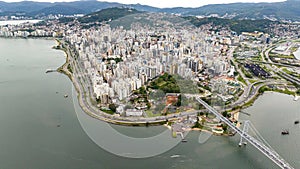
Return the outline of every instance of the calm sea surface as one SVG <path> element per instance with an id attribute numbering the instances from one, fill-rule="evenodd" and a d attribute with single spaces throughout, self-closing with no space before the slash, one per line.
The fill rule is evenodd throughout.
<path id="1" fill-rule="evenodd" d="M 81 111 L 75 111 L 76 106 L 78 110 L 77 98 L 72 99 L 72 84 L 66 76 L 58 73 L 45 73 L 45 69 L 55 68 L 63 64 L 65 59 L 63 52 L 51 49 L 55 42 L 50 40 L 30 39 L 0 39 L 0 169 L 9 169 L 28 168 L 33 169 L 51 169 L 56 168 L 69 169 L 117 169 L 121 168 L 142 169 L 151 169 L 155 168 L 166 169 L 266 169 L 277 168 L 273 163 L 250 145 L 243 148 L 237 146 L 240 137 L 221 137 L 213 136 L 204 143 L 198 142 L 200 132 L 190 132 L 187 137 L 188 143 L 181 143 L 172 149 L 162 154 L 150 158 L 138 159 L 119 157 L 104 150 L 94 143 L 82 128 L 77 117 L 78 114 L 87 121 L 104 137 L 109 137 L 108 131 L 97 126 L 105 124 L 100 120 L 96 125 L 94 120 Z M 241 115 L 241 119 L 250 119 L 263 136 L 275 150 L 296 168 L 300 168 L 300 129 L 299 125 L 294 125 L 294 120 L 300 119 L 300 101 L 293 101 L 293 97 L 274 93 L 267 93 L 258 99 L 253 106 L 245 110 L 252 116 Z M 126 135 L 139 138 L 153 136 L 164 131 L 165 127 L 148 127 L 136 128 L 120 126 L 112 126 L 118 131 Z M 121 147 L 126 145 L 123 140 L 114 140 L 114 144 Z M 284 136 L 280 134 L 282 129 L 289 129 L 290 135 Z M 64 99 L 65 94 L 70 96 Z"/>

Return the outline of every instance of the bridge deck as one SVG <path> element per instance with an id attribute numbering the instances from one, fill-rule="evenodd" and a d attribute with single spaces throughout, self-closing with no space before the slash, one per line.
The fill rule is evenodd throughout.
<path id="1" fill-rule="evenodd" d="M 200 103 L 207 109 L 217 117 L 223 122 L 229 126 L 232 129 L 239 134 L 246 140 L 270 159 L 281 168 L 284 169 L 293 169 L 293 167 L 281 157 L 280 156 L 279 154 L 272 149 L 268 147 L 264 144 L 248 134 L 248 133 L 243 132 L 242 130 L 238 128 L 229 120 L 223 116 L 216 110 L 201 99 L 202 98 L 196 97 L 197 101 Z"/>

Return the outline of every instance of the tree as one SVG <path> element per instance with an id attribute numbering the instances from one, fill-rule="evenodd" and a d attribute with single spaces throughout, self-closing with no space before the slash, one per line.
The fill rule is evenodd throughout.
<path id="1" fill-rule="evenodd" d="M 201 118 L 201 123 L 203 126 L 206 121 L 206 119 L 205 118 Z"/>
<path id="2" fill-rule="evenodd" d="M 300 89 L 298 89 L 296 93 L 299 95 L 300 95 Z"/>
<path id="3" fill-rule="evenodd" d="M 228 127 L 226 124 L 222 124 L 222 129 L 226 132 L 228 128 Z"/>
<path id="4" fill-rule="evenodd" d="M 202 128 L 202 127 L 199 122 L 198 120 L 194 125 L 194 126 L 191 127 L 193 128 Z"/>
<path id="5" fill-rule="evenodd" d="M 116 112 L 116 105 L 114 104 L 109 104 L 109 109 L 113 111 L 114 112 Z"/>
<path id="6" fill-rule="evenodd" d="M 147 94 L 147 92 L 144 86 L 143 86 L 139 88 L 139 93 L 143 95 Z"/>
<path id="7" fill-rule="evenodd" d="M 101 103 L 101 99 L 100 98 L 96 98 L 97 103 Z"/>
<path id="8" fill-rule="evenodd" d="M 268 90 L 268 88 L 264 86 L 265 87 L 261 87 L 258 92 L 260 93 L 258 94 L 261 94 Z"/>
<path id="9" fill-rule="evenodd" d="M 147 109 L 150 109 L 151 107 L 151 105 L 149 101 L 147 103 Z"/>
<path id="10" fill-rule="evenodd" d="M 222 112 L 222 115 L 225 117 L 227 117 L 228 112 L 227 111 L 223 111 L 225 112 Z"/>

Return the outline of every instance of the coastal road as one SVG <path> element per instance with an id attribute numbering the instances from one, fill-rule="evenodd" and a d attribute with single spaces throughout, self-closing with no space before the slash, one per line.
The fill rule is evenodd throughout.
<path id="1" fill-rule="evenodd" d="M 269 80 L 265 81 L 259 81 L 255 83 L 251 84 L 251 88 L 248 92 L 246 97 L 241 97 L 235 102 L 228 106 L 227 106 L 226 110 L 231 110 L 231 109 L 240 105 L 242 105 L 254 99 L 259 93 L 259 89 L 264 86 L 269 85 L 275 85 L 282 84 L 286 84 L 286 81 L 278 80 Z M 264 82 L 256 86 L 254 85 L 259 83 L 262 82 Z"/>
<path id="2" fill-rule="evenodd" d="M 122 117 L 105 113 L 91 103 L 91 88 L 89 87 L 90 83 L 90 80 L 86 77 L 86 73 L 84 69 L 82 69 L 78 62 L 74 60 L 74 54 L 70 51 L 70 47 L 65 45 L 67 57 L 67 63 L 63 65 L 63 69 L 65 73 L 69 76 L 72 81 L 74 86 L 76 89 L 78 93 L 78 100 L 79 104 L 84 111 L 89 115 L 100 120 L 105 121 L 110 123 L 119 124 L 129 125 L 136 124 L 157 123 L 166 122 L 166 120 L 175 120 L 181 117 L 184 117 L 190 115 L 198 115 L 196 114 L 200 111 L 199 110 L 195 111 L 176 113 L 178 114 L 170 114 L 166 116 L 150 117 L 151 118 L 139 117 Z M 73 73 L 69 72 L 68 68 L 68 64 L 71 64 L 72 66 Z M 82 78 L 87 78 L 84 80 Z M 88 84 L 85 83 L 88 82 Z"/>
<path id="3" fill-rule="evenodd" d="M 91 99 L 93 94 L 91 86 L 92 86 L 91 82 L 86 72 L 82 67 L 81 63 L 77 60 L 74 59 L 74 54 L 70 51 L 70 47 L 66 46 L 66 52 L 68 56 L 66 65 L 64 63 L 63 69 L 70 78 L 72 80 L 73 84 L 76 89 L 78 93 L 78 101 L 82 109 L 89 115 L 100 120 L 116 124 L 122 124 L 126 125 L 154 123 L 158 123 L 165 122 L 168 120 L 175 120 L 181 117 L 192 115 L 197 115 L 199 111 L 183 112 L 175 114 L 171 114 L 166 116 L 150 117 L 147 118 L 143 117 L 123 117 L 115 115 L 108 114 L 102 111 L 97 107 L 91 103 Z M 276 84 L 279 82 L 271 81 L 261 84 L 254 88 L 252 84 L 244 77 L 248 85 L 243 94 L 238 101 L 229 106 L 234 107 L 247 102 L 255 97 L 258 92 L 259 88 L 265 85 L 272 84 Z M 68 72 L 68 64 L 72 64 L 73 73 Z M 242 75 L 243 77 L 243 73 L 239 70 Z M 251 93 L 252 87 L 253 89 Z"/>

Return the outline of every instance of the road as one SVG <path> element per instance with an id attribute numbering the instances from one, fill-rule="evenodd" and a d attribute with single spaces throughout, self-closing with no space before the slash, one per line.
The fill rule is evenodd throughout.
<path id="1" fill-rule="evenodd" d="M 289 81 L 298 85 L 299 87 L 300 85 L 300 80 L 297 78 L 286 73 L 280 69 L 276 67 L 271 66 L 270 64 L 274 64 L 274 62 L 271 62 L 273 61 L 269 58 L 269 54 L 270 52 L 273 48 L 271 47 L 265 51 L 265 55 L 268 61 L 267 61 L 269 64 L 266 65 L 268 69 L 272 70 L 273 72 L 277 72 L 280 76 Z M 266 62 L 266 61 L 264 57 L 262 55 L 263 61 L 264 62 Z"/>
<path id="2" fill-rule="evenodd" d="M 168 120 L 175 120 L 181 117 L 191 115 L 195 115 L 200 111 L 183 112 L 175 114 L 170 114 L 166 116 L 148 117 L 125 117 L 113 115 L 106 113 L 102 111 L 97 107 L 91 103 L 91 98 L 94 98 L 92 88 L 91 89 L 92 84 L 88 76 L 86 71 L 83 67 L 82 63 L 77 60 L 75 60 L 74 55 L 68 46 L 68 44 L 64 43 L 66 48 L 67 58 L 67 63 L 63 65 L 63 69 L 65 73 L 69 76 L 72 81 L 74 86 L 78 93 L 78 101 L 83 110 L 88 114 L 93 117 L 104 121 L 117 124 L 121 124 L 130 125 L 135 124 L 158 123 L 165 122 Z M 236 69 L 245 80 L 247 84 L 244 88 L 244 93 L 237 101 L 230 105 L 227 109 L 230 109 L 237 106 L 244 104 L 249 101 L 253 99 L 258 93 L 259 89 L 260 88 L 265 85 L 274 84 L 279 84 L 283 82 L 271 80 L 267 81 L 259 81 L 264 83 L 258 85 L 258 86 L 254 87 L 254 84 L 251 84 L 240 69 Z M 73 73 L 68 71 L 68 64 L 71 64 Z M 269 66 L 270 70 L 276 71 L 270 65 Z M 266 53 L 267 56 L 271 49 L 269 49 Z M 237 68 L 237 64 L 233 61 L 235 67 Z"/>
<path id="3" fill-rule="evenodd" d="M 259 81 L 250 85 L 249 89 L 246 93 L 246 98 L 245 96 L 241 97 L 236 101 L 227 107 L 226 110 L 229 110 L 240 105 L 242 105 L 254 99 L 259 93 L 259 89 L 264 86 L 269 85 L 274 85 L 283 84 L 287 83 L 285 81 L 277 80 L 278 81 L 272 80 L 266 80 L 268 81 L 261 80 L 263 81 Z M 256 86 L 253 85 L 260 83 L 260 82 L 264 82 L 260 84 Z"/>
<path id="4" fill-rule="evenodd" d="M 258 93 L 260 88 L 266 85 L 270 85 L 272 84 L 276 85 L 281 84 L 286 84 L 286 81 L 282 80 L 274 80 L 270 79 L 266 80 L 261 80 L 251 84 L 250 85 L 248 79 L 246 78 L 241 70 L 237 69 L 239 74 L 244 78 L 248 86 L 244 86 L 244 91 L 241 97 L 225 109 L 230 110 L 232 108 L 246 103 L 251 100 L 255 98 L 255 97 Z M 279 65 L 276 63 L 272 62 L 269 56 L 270 51 L 272 50 L 274 46 L 270 46 L 266 51 L 266 46 L 261 53 L 261 56 L 263 60 L 261 63 L 265 63 L 268 69 L 272 71 L 270 72 L 274 78 L 276 75 L 277 77 L 276 72 L 277 73 L 282 77 L 287 80 L 296 84 L 300 85 L 300 79 L 294 77 L 288 74 L 276 67 L 270 66 L 274 64 Z M 234 66 L 237 68 L 237 63 L 233 61 Z M 267 62 L 264 56 L 263 52 L 265 52 L 265 55 L 267 59 Z M 259 83 L 262 83 L 256 86 L 255 85 Z M 284 65 L 280 64 L 282 66 L 287 66 L 285 65 Z"/>
<path id="5" fill-rule="evenodd" d="M 175 120 L 181 117 L 185 117 L 189 115 L 196 115 L 200 110 L 196 110 L 187 112 L 183 112 L 175 114 L 168 114 L 167 116 L 147 117 L 125 117 L 117 116 L 106 113 L 102 111 L 91 103 L 91 99 L 92 89 L 88 86 L 86 82 L 91 83 L 89 79 L 86 75 L 87 75 L 85 71 L 81 66 L 79 62 L 74 60 L 74 54 L 70 50 L 69 46 L 65 46 L 66 50 L 65 51 L 67 55 L 67 63 L 63 65 L 62 69 L 63 69 L 65 73 L 69 76 L 72 81 L 74 86 L 78 93 L 78 100 L 79 104 L 84 111 L 90 116 L 106 122 L 117 124 L 131 125 L 135 124 L 158 123 Z M 73 73 L 69 72 L 68 68 L 68 64 L 71 64 L 72 66 Z"/>

